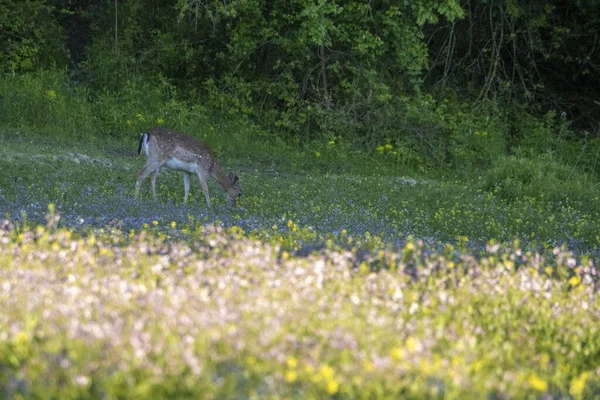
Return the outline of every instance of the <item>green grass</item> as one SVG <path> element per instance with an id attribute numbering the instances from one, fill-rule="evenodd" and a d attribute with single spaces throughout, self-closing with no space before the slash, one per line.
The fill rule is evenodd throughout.
<path id="1" fill-rule="evenodd" d="M 28 134 L 0 135 L 0 181 L 2 185 L 3 213 L 9 212 L 16 219 L 23 210 L 33 219 L 42 220 L 48 203 L 56 203 L 65 224 L 73 226 L 81 217 L 92 225 L 115 220 L 122 221 L 127 229 L 137 229 L 155 219 L 165 223 L 173 221 L 183 224 L 220 221 L 226 226 L 239 225 L 256 238 L 279 236 L 278 229 L 288 229 L 289 219 L 304 233 L 293 241 L 295 246 L 323 241 L 329 233 L 339 233 L 343 228 L 352 236 L 363 237 L 367 232 L 392 243 L 402 243 L 410 234 L 433 245 L 448 242 L 475 249 L 482 248 L 489 240 L 508 245 L 517 240 L 527 249 L 544 251 L 563 244 L 581 254 L 597 255 L 596 250 L 600 244 L 600 213 L 597 194 L 588 200 L 525 195 L 507 199 L 502 192 L 489 188 L 489 179 L 467 181 L 393 175 L 399 170 L 373 160 L 374 169 L 368 166 L 369 158 L 363 154 L 364 161 L 345 164 L 334 157 L 317 157 L 310 151 L 301 151 L 282 144 L 280 153 L 274 150 L 279 145 L 262 138 L 239 140 L 249 146 L 223 144 L 236 142 L 236 136 L 224 138 L 210 128 L 202 136 L 215 148 L 224 166 L 237 172 L 241 179 L 244 194 L 237 209 L 227 210 L 221 189 L 211 181 L 209 190 L 216 207 L 207 210 L 198 182 L 193 181 L 190 202 L 183 205 L 183 181 L 181 173 L 166 171 L 160 174 L 158 181 L 158 202 L 151 201 L 148 182 L 144 185 L 140 204 L 132 200 L 136 172 L 145 162 L 144 157 L 137 157 L 137 140 L 63 140 Z"/>

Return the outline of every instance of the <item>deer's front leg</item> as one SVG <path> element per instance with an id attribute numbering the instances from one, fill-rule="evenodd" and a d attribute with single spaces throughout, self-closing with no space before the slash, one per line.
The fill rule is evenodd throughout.
<path id="1" fill-rule="evenodd" d="M 211 207 L 209 195 L 207 182 L 206 181 L 206 177 L 203 173 L 199 172 L 197 172 L 198 177 L 200 181 L 201 186 L 204 193 L 207 204 L 210 209 L 210 205 Z"/>
<path id="2" fill-rule="evenodd" d="M 187 172 L 184 172 L 184 203 L 186 203 L 188 198 L 189 191 L 190 185 L 190 176 L 191 174 Z"/>

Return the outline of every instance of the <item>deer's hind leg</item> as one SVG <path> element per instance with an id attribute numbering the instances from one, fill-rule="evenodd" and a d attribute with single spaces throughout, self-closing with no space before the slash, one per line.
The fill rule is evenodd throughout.
<path id="1" fill-rule="evenodd" d="M 143 181 L 148 175 L 153 174 L 151 178 L 151 184 L 152 188 L 153 196 L 156 197 L 155 189 L 155 185 L 156 177 L 161 166 L 162 166 L 163 162 L 157 162 L 153 163 L 149 163 L 142 169 L 138 172 L 135 190 L 135 195 L 134 197 L 136 200 L 139 196 L 141 185 Z"/>
<path id="2" fill-rule="evenodd" d="M 158 175 L 160 168 L 158 168 L 154 170 L 150 175 L 151 190 L 152 190 L 153 197 L 155 200 L 157 196 L 156 193 L 156 179 Z"/>

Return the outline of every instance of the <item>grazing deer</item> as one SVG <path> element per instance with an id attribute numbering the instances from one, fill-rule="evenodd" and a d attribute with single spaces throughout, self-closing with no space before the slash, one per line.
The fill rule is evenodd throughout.
<path id="1" fill-rule="evenodd" d="M 212 151 L 205 142 L 164 128 L 156 128 L 142 134 L 139 142 L 138 155 L 145 154 L 147 158 L 146 166 L 138 172 L 134 198 L 138 198 L 142 182 L 150 174 L 152 194 L 156 198 L 155 184 L 159 169 L 163 166 L 170 169 L 184 171 L 184 202 L 187 202 L 190 184 L 190 177 L 193 173 L 198 176 L 208 206 L 210 207 L 210 202 L 207 181 L 209 175 L 218 181 L 228 195 L 227 200 L 228 205 L 235 205 L 236 199 L 242 195 L 238 176 L 231 173 L 227 176 L 216 162 Z"/>

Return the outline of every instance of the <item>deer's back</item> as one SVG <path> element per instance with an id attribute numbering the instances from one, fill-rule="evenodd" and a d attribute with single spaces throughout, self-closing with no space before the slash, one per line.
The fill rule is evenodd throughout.
<path id="1" fill-rule="evenodd" d="M 148 140 L 150 149 L 150 155 L 159 158 L 166 159 L 173 159 L 169 164 L 186 163 L 184 164 L 198 163 L 207 171 L 214 162 L 213 152 L 205 142 L 184 134 L 164 128 L 157 128 L 147 132 L 149 136 Z"/>

